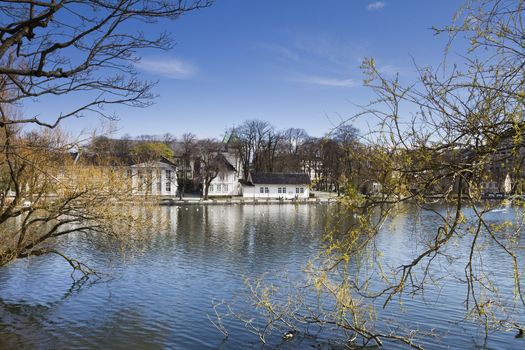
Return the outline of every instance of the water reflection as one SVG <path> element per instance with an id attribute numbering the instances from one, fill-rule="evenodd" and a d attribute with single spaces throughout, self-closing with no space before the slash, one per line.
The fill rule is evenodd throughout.
<path id="1" fill-rule="evenodd" d="M 202 349 L 206 348 L 239 349 L 260 347 L 257 337 L 247 331 L 242 323 L 232 319 L 224 321 L 231 335 L 226 341 L 208 320 L 213 300 L 233 300 L 244 291 L 243 276 L 257 277 L 265 273 L 269 282 L 278 283 L 283 271 L 289 271 L 288 277 L 295 280 L 304 278 L 302 269 L 310 258 L 317 254 L 328 214 L 334 206 L 320 205 L 234 205 L 163 207 L 151 218 L 158 224 L 147 240 L 138 240 L 124 249 L 119 249 L 110 242 L 94 242 L 83 235 L 75 235 L 63 240 L 60 248 L 70 255 L 81 258 L 97 270 L 107 273 L 100 282 L 64 297 L 71 287 L 69 266 L 58 257 L 48 256 L 19 261 L 0 271 L 0 349 Z M 438 329 L 441 340 L 432 339 L 426 344 L 430 348 L 473 348 L 480 340 L 479 329 L 468 323 L 452 324 L 449 320 L 462 322 L 464 291 L 450 282 L 444 286 L 427 289 L 423 299 L 407 299 L 403 306 L 380 311 L 379 322 L 395 319 L 409 326 Z M 410 258 L 435 231 L 435 219 L 429 213 L 418 216 L 412 212 L 400 216 L 386 225 L 378 240 L 378 246 L 389 259 L 384 263 L 395 268 Z M 488 241 L 485 255 L 494 275 L 500 275 L 504 286 L 510 286 L 511 273 L 500 263 L 505 257 Z M 525 343 L 509 332 L 491 335 L 488 345 L 497 348 L 522 348 Z M 276 333 L 269 344 L 286 349 L 300 349 L 312 346 L 330 347 L 318 339 L 299 339 L 284 344 Z M 449 253 L 464 259 L 464 247 L 458 242 Z M 496 221 L 513 216 L 511 209 L 506 213 L 492 213 L 491 219 Z M 243 312 L 253 312 L 252 306 L 238 304 Z M 451 271 L 459 276 L 462 270 Z M 388 348 L 401 347 L 390 343 Z M 518 244 L 525 245 L 523 236 Z"/>

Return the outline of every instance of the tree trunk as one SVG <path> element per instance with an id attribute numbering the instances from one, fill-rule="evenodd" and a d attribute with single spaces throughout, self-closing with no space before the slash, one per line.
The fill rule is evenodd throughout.
<path id="1" fill-rule="evenodd" d="M 208 194 L 209 188 L 211 181 L 212 180 L 205 180 L 205 186 L 203 194 L 203 198 L 204 200 L 208 200 Z"/>

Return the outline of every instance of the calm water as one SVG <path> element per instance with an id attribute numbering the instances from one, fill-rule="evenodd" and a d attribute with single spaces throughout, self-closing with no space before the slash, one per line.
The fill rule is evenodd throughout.
<path id="1" fill-rule="evenodd" d="M 234 205 L 216 206 L 162 207 L 161 214 L 170 224 L 152 235 L 151 240 L 137 243 L 134 248 L 121 250 L 108 244 L 89 242 L 82 236 L 70 237 L 60 243 L 63 250 L 107 274 L 95 284 L 72 289 L 69 265 L 59 258 L 48 256 L 19 261 L 0 271 L 0 349 L 232 349 L 261 348 L 257 336 L 247 331 L 242 323 L 233 319 L 224 320 L 231 336 L 225 340 L 207 318 L 213 314 L 212 301 L 223 299 L 233 304 L 237 310 L 248 314 L 254 309 L 243 301 L 244 277 L 266 276 L 266 281 L 278 284 L 286 273 L 288 279 L 300 281 L 303 277 L 301 269 L 318 250 L 328 211 L 334 208 L 326 205 Z M 484 344 L 483 331 L 467 322 L 460 323 L 464 314 L 463 300 L 466 292 L 449 279 L 442 288 L 429 288 L 422 299 L 406 298 L 402 307 L 394 306 L 379 314 L 380 322 L 396 319 L 403 325 L 424 330 L 433 329 L 440 337 L 426 342 L 426 348 L 452 349 L 463 348 L 525 349 L 525 339 L 514 339 L 515 332 L 492 333 Z M 410 233 L 414 227 L 430 234 L 435 222 L 431 214 L 426 214 L 417 219 L 407 213 L 386 226 L 378 243 L 389 259 L 385 264 L 397 265 L 407 260 L 419 245 L 419 238 Z M 483 254 L 487 260 L 487 270 L 499 279 L 504 287 L 501 293 L 511 293 L 512 270 L 502 262 L 504 255 L 495 246 L 488 244 Z M 279 333 L 274 332 L 268 346 L 286 349 L 321 348 L 330 349 L 334 347 L 322 336 L 316 338 L 297 338 L 289 342 L 281 342 Z M 491 215 L 494 222 L 514 218 L 511 209 Z M 450 253 L 460 259 L 465 255 L 459 243 Z M 444 275 L 460 275 L 461 270 L 449 271 L 442 265 Z M 403 348 L 395 344 L 386 344 L 386 349 Z M 519 244 L 525 246 L 525 235 L 521 236 Z M 520 258 L 525 265 L 525 253 Z"/>

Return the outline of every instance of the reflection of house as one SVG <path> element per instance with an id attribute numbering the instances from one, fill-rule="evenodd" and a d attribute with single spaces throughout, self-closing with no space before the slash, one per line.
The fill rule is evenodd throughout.
<path id="1" fill-rule="evenodd" d="M 248 177 L 247 181 L 243 185 L 243 197 L 254 198 L 282 198 L 286 199 L 303 198 L 309 198 L 309 192 L 310 178 L 307 174 L 301 173 L 261 173 L 251 172 Z"/>
<path id="2" fill-rule="evenodd" d="M 238 174 L 236 169 L 229 161 L 224 155 L 220 155 L 217 157 L 217 161 L 220 162 L 219 167 L 219 172 L 217 176 L 211 181 L 208 193 L 208 196 L 233 196 L 240 195 L 241 186 L 240 186 Z"/>
<path id="3" fill-rule="evenodd" d="M 140 195 L 147 194 L 161 196 L 175 196 L 177 192 L 177 177 L 175 164 L 162 156 L 158 161 L 153 161 L 136 164 L 130 166 L 130 173 L 133 193 Z"/>

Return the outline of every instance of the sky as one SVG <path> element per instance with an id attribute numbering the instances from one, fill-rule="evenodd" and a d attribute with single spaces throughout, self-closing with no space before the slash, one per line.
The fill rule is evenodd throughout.
<path id="1" fill-rule="evenodd" d="M 373 57 L 382 73 L 392 76 L 397 73 L 406 81 L 415 78 L 414 64 L 438 66 L 442 61 L 447 38 L 435 36 L 430 27 L 448 25 L 462 1 L 402 0 L 369 1 L 365 0 L 264 0 L 216 0 L 211 7 L 186 14 L 176 21 L 159 23 L 153 30 L 163 29 L 170 33 L 177 45 L 170 51 L 145 51 L 137 67 L 143 79 L 159 81 L 153 92 L 158 95 L 149 108 L 111 107 L 119 118 L 114 136 L 170 133 L 177 136 L 189 131 L 200 137 L 221 137 L 227 128 L 241 124 L 244 120 L 257 119 L 268 121 L 278 129 L 303 128 L 312 136 L 320 136 L 359 111 L 360 106 L 374 99 L 374 94 L 369 88 L 363 87 L 363 74 L 360 66 L 364 57 Z M 56 113 L 61 106 L 48 104 L 45 99 L 24 105 L 24 114 Z M 72 119 L 63 125 L 74 133 L 100 124 L 97 118 Z M 354 124 L 360 129 L 366 129 L 369 122 L 364 118 Z"/>

